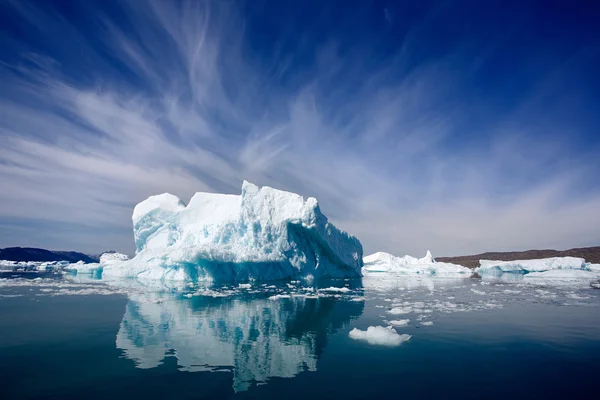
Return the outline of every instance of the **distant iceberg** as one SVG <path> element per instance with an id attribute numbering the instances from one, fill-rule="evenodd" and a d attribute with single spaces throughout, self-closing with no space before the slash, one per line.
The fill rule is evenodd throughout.
<path id="1" fill-rule="evenodd" d="M 425 257 L 419 259 L 408 255 L 401 257 L 397 257 L 387 253 L 380 252 L 367 256 L 363 258 L 364 266 L 362 269 L 363 275 L 371 273 L 386 273 L 398 275 L 404 275 L 415 276 L 420 275 L 446 277 L 457 276 L 469 276 L 473 273 L 470 269 L 456 264 L 440 262 L 436 262 L 429 250 Z"/>
<path id="2" fill-rule="evenodd" d="M 594 272 L 596 272 L 600 273 L 600 264 L 587 263 L 585 266 L 587 270 Z"/>
<path id="3" fill-rule="evenodd" d="M 481 274 L 490 273 L 519 273 L 524 274 L 534 272 L 541 272 L 553 270 L 587 270 L 584 258 L 570 257 L 553 257 L 551 258 L 524 260 L 506 261 L 480 260 L 480 267 L 476 268 L 476 272 Z"/>
<path id="4" fill-rule="evenodd" d="M 499 279 L 503 281 L 523 282 L 525 283 L 547 285 L 563 285 L 582 284 L 587 287 L 589 284 L 593 287 L 600 278 L 600 270 L 597 264 L 586 263 L 583 258 L 571 257 L 554 257 L 550 258 L 526 260 L 502 261 L 480 260 L 480 267 L 475 270 L 478 273 L 485 279 Z"/>
<path id="5" fill-rule="evenodd" d="M 362 246 L 358 239 L 335 227 L 321 212 L 316 199 L 311 197 L 306 200 L 299 195 L 266 187 L 261 188 L 244 181 L 241 195 L 232 195 L 205 193 L 196 193 L 187 205 L 174 195 L 168 194 L 153 196 L 135 206 L 133 214 L 134 235 L 137 252 L 132 260 L 106 259 L 101 261 L 103 277 L 133 277 L 147 279 L 178 280 L 268 280 L 290 278 L 341 278 L 360 277 L 362 264 Z"/>

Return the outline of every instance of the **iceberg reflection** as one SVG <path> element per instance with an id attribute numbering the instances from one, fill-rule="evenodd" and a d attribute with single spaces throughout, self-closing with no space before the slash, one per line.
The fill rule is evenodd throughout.
<path id="1" fill-rule="evenodd" d="M 295 297 L 273 301 L 265 298 L 222 298 L 200 297 L 185 299 L 166 294 L 149 293 L 130 298 L 116 338 L 116 346 L 122 350 L 127 358 L 134 360 L 138 368 L 152 368 L 161 364 L 166 355 L 176 357 L 179 368 L 185 371 L 229 371 L 233 373 L 233 389 L 237 392 L 246 390 L 254 383 L 264 383 L 271 377 L 293 377 L 301 371 L 316 371 L 318 357 L 325 348 L 328 336 L 363 312 L 364 302 L 344 301 L 334 298 L 313 298 Z"/>

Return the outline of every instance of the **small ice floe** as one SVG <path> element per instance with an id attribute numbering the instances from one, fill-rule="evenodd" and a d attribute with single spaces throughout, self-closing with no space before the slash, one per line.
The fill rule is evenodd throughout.
<path id="1" fill-rule="evenodd" d="M 283 294 L 279 294 L 277 295 L 271 296 L 270 295 L 269 300 L 273 300 L 286 299 L 292 298 L 291 297 L 290 295 Z"/>
<path id="2" fill-rule="evenodd" d="M 250 289 L 252 285 L 251 283 L 247 283 L 243 284 L 241 282 L 238 286 L 239 289 Z"/>
<path id="3" fill-rule="evenodd" d="M 565 296 L 568 298 L 578 300 L 590 299 L 591 297 L 592 296 L 581 295 L 571 292 L 572 293 L 567 293 Z"/>
<path id="4" fill-rule="evenodd" d="M 352 291 L 348 288 L 344 287 L 340 288 L 336 287 L 327 287 L 329 288 L 324 288 L 318 289 L 318 291 L 323 292 L 333 292 L 346 293 Z"/>
<path id="5" fill-rule="evenodd" d="M 421 325 L 428 326 L 432 326 L 433 324 L 433 322 L 431 321 L 421 321 L 421 323 L 420 321 Z"/>
<path id="6" fill-rule="evenodd" d="M 485 291 L 481 291 L 476 289 L 471 289 L 471 293 L 472 292 L 479 295 L 485 295 L 486 293 Z"/>
<path id="7" fill-rule="evenodd" d="M 537 293 L 537 297 L 538 297 L 546 299 L 552 299 L 557 297 L 557 295 L 556 294 L 546 290 L 538 289 L 534 291 Z"/>
<path id="8" fill-rule="evenodd" d="M 409 307 L 396 307 L 387 311 L 389 314 L 396 315 L 408 314 L 414 311 Z"/>
<path id="9" fill-rule="evenodd" d="M 410 321 L 410 319 L 400 319 L 402 320 L 397 320 L 385 321 L 391 325 L 396 326 L 403 326 L 407 325 Z"/>
<path id="10" fill-rule="evenodd" d="M 355 340 L 362 340 L 366 341 L 370 344 L 374 345 L 393 346 L 397 346 L 411 338 L 411 335 L 405 334 L 399 334 L 391 327 L 375 326 L 371 326 L 365 331 L 355 328 L 349 332 L 349 337 Z"/>

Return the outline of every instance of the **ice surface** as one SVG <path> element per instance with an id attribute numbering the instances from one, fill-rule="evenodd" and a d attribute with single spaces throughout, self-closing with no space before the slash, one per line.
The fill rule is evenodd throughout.
<path id="1" fill-rule="evenodd" d="M 596 280 L 600 278 L 600 273 L 583 270 L 559 270 L 552 270 L 540 272 L 535 272 L 529 273 L 524 276 L 524 282 L 529 283 L 537 281 L 542 281 L 546 282 L 551 281 L 555 283 L 569 284 L 573 282 L 584 282 Z"/>
<path id="2" fill-rule="evenodd" d="M 19 261 L 19 262 L 4 260 L 0 260 L 0 270 L 27 271 L 58 271 L 69 265 L 69 261 L 48 261 L 44 262 L 36 261 Z"/>
<path id="3" fill-rule="evenodd" d="M 373 345 L 397 346 L 411 338 L 411 335 L 405 334 L 398 334 L 392 327 L 375 326 L 371 326 L 365 331 L 355 328 L 349 332 L 349 337 L 356 340 L 364 340 Z"/>
<path id="4" fill-rule="evenodd" d="M 365 266 L 362 269 L 363 275 L 367 275 L 373 273 L 387 273 L 399 275 L 418 275 L 441 276 L 470 276 L 473 272 L 465 267 L 450 263 L 436 262 L 429 251 L 424 258 L 419 259 L 407 255 L 403 257 L 397 257 L 387 253 L 380 252 L 364 257 L 363 261 Z"/>
<path id="5" fill-rule="evenodd" d="M 590 271 L 597 272 L 600 272 L 600 264 L 597 264 L 588 263 L 584 266 Z"/>
<path id="6" fill-rule="evenodd" d="M 554 257 L 552 258 L 527 260 L 505 261 L 498 261 L 480 260 L 480 267 L 475 270 L 484 278 L 482 279 L 516 283 L 521 282 L 525 284 L 542 285 L 571 285 L 587 287 L 594 282 L 600 279 L 600 271 L 595 264 L 586 263 L 583 258 L 569 257 Z"/>
<path id="7" fill-rule="evenodd" d="M 319 291 L 324 292 L 333 292 L 346 293 L 350 292 L 350 289 L 346 287 L 339 288 L 337 287 L 327 287 L 329 288 L 324 288 L 318 289 Z"/>
<path id="8" fill-rule="evenodd" d="M 115 261 L 125 261 L 129 259 L 127 255 L 115 252 L 116 253 L 105 253 L 101 255 L 100 259 L 100 263 L 104 265 L 108 264 Z"/>
<path id="9" fill-rule="evenodd" d="M 402 319 L 400 320 L 394 320 L 388 321 L 389 324 L 395 326 L 403 326 L 407 325 L 410 321 L 409 319 Z"/>
<path id="10" fill-rule="evenodd" d="M 584 258 L 568 257 L 553 257 L 551 258 L 526 260 L 504 261 L 480 260 L 480 266 L 475 271 L 481 274 L 484 273 L 517 273 L 540 272 L 551 270 L 563 269 L 579 270 L 586 269 L 586 264 Z"/>
<path id="11" fill-rule="evenodd" d="M 80 261 L 76 263 L 70 264 L 64 267 L 64 270 L 77 272 L 75 273 L 79 274 L 94 274 L 101 270 L 101 264 L 97 263 L 90 263 L 86 264 Z"/>
<path id="12" fill-rule="evenodd" d="M 136 206 L 133 215 L 134 235 L 137 252 L 132 260 L 113 260 L 109 263 L 103 263 L 103 277 L 133 277 L 145 279 L 180 280 L 237 280 L 299 278 L 326 278 L 359 277 L 362 264 L 362 247 L 358 239 L 336 228 L 321 211 L 315 198 L 305 199 L 299 195 L 266 187 L 261 188 L 244 181 L 241 196 L 205 193 L 196 193 L 187 206 L 175 196 L 168 194 L 153 196 Z"/>

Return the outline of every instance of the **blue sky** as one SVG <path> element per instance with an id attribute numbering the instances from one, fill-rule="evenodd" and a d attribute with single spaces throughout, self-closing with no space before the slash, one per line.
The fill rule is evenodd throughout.
<path id="1" fill-rule="evenodd" d="M 598 6 L 594 2 L 508 1 L 198 1 L 139 1 L 2 1 L 0 9 L 0 246 L 30 246 L 98 252 L 111 249 L 132 253 L 131 213 L 134 204 L 155 193 L 172 192 L 186 201 L 197 191 L 239 193 L 243 180 L 317 197 L 323 211 L 340 227 L 360 237 L 367 253 L 376 251 L 420 255 L 430 248 L 435 255 L 454 255 L 488 251 L 599 245 L 600 233 L 600 35 Z"/>

